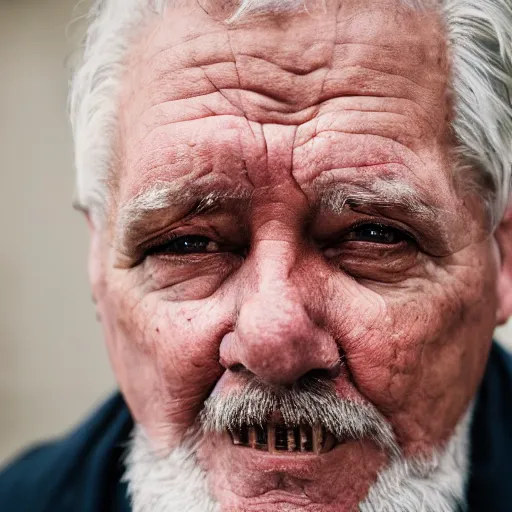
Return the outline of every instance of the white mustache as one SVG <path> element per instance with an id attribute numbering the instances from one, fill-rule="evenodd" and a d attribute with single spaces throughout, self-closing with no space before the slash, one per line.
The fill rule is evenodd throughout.
<path id="1" fill-rule="evenodd" d="M 332 385 L 328 382 L 314 378 L 301 383 L 290 389 L 272 387 L 260 382 L 256 379 L 251 379 L 245 387 L 210 396 L 205 402 L 200 418 L 202 428 L 205 433 L 222 433 L 228 430 L 233 431 L 243 426 L 257 425 L 263 427 L 276 411 L 282 415 L 284 425 L 291 427 L 302 425 L 313 426 L 316 422 L 322 425 L 339 440 L 349 438 L 357 440 L 371 438 L 378 446 L 387 451 L 394 457 L 400 456 L 400 451 L 391 426 L 377 409 L 372 404 L 339 398 Z"/>

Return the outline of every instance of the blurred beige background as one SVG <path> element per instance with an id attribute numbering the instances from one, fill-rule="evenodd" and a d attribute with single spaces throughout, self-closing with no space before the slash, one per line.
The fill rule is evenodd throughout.
<path id="1" fill-rule="evenodd" d="M 72 150 L 66 115 L 67 74 L 64 63 L 71 50 L 64 32 L 78 0 L 0 0 L 0 178 L 0 463 L 27 443 L 63 432 L 79 421 L 87 411 L 105 397 L 114 386 L 89 293 L 86 274 L 87 232 L 82 217 L 71 209 L 73 185 Z M 502 338 L 512 340 L 512 327 L 499 333 Z"/>
<path id="2" fill-rule="evenodd" d="M 64 33 L 77 0 L 0 0 L 0 346 L 0 462 L 27 442 L 59 433 L 69 428 L 112 389 L 114 385 L 88 290 L 86 265 L 87 251 L 87 232 L 85 222 L 71 207 L 73 191 L 72 149 L 66 114 L 67 75 L 65 61 L 70 49 Z"/>

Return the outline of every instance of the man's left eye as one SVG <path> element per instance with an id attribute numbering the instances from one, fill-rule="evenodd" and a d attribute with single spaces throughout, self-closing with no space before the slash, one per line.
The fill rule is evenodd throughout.
<path id="1" fill-rule="evenodd" d="M 353 229 L 345 236 L 344 241 L 355 241 L 389 245 L 395 245 L 400 243 L 409 239 L 407 234 L 400 230 L 389 226 L 373 223 L 369 224 L 365 224 Z"/>

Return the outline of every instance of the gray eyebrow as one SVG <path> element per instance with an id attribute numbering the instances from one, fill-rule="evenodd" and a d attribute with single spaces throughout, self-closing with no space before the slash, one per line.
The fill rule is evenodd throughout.
<path id="1" fill-rule="evenodd" d="M 433 221 L 441 215 L 444 211 L 440 208 L 426 202 L 422 194 L 409 183 L 401 180 L 394 179 L 376 178 L 370 182 L 352 183 L 345 183 L 319 184 L 314 187 L 320 200 L 320 206 L 339 215 L 347 206 L 354 207 L 367 205 L 380 208 L 393 207 L 399 207 L 403 210 L 421 218 L 425 221 Z"/>
<path id="2" fill-rule="evenodd" d="M 249 200 L 251 195 L 250 191 L 240 187 L 236 187 L 232 189 L 222 187 L 217 189 L 199 185 L 190 185 L 185 187 L 181 184 L 174 184 L 171 182 L 157 182 L 153 186 L 137 195 L 122 207 L 119 218 L 119 223 L 124 226 L 131 221 L 135 221 L 147 214 L 158 210 L 162 210 L 174 206 L 178 207 L 188 205 L 193 202 L 200 202 L 196 207 L 202 210 L 207 209 L 216 203 L 225 200 Z"/>
<path id="3" fill-rule="evenodd" d="M 188 215 L 196 215 L 229 201 L 237 202 L 241 208 L 249 208 L 254 191 L 246 186 L 234 186 L 229 183 L 191 183 L 159 181 L 135 196 L 121 208 L 116 224 L 115 246 L 124 252 L 132 245 L 132 241 L 139 238 L 147 230 L 148 226 L 165 219 L 172 223 L 174 217 L 182 218 Z M 365 207 L 383 210 L 387 208 L 399 209 L 430 227 L 429 231 L 436 231 L 439 237 L 449 239 L 447 218 L 448 212 L 428 202 L 426 198 L 408 182 L 394 178 L 375 178 L 370 181 L 366 179 L 356 182 L 321 182 L 305 187 L 304 191 L 314 203 L 339 215 L 348 207 L 355 210 L 359 207 Z"/>
<path id="4" fill-rule="evenodd" d="M 253 193 L 246 187 L 239 186 L 229 187 L 225 184 L 211 183 L 184 184 L 179 182 L 158 181 L 138 194 L 121 207 L 116 224 L 116 246 L 121 247 L 126 247 L 126 241 L 134 237 L 141 229 L 143 224 L 150 222 L 157 217 L 161 218 L 165 215 L 171 218 L 173 211 L 180 210 L 182 218 L 184 212 L 197 214 L 211 209 L 218 205 L 230 201 L 237 201 L 249 204 Z"/>
<path id="5" fill-rule="evenodd" d="M 191 199 L 190 189 L 188 192 L 181 184 L 159 181 L 149 188 L 139 193 L 122 207 L 119 214 L 117 225 L 120 231 L 127 229 L 132 223 L 136 223 L 149 213 L 168 208 L 174 206 L 178 207 L 190 203 Z"/>
<path id="6" fill-rule="evenodd" d="M 379 177 L 368 181 L 367 177 L 358 182 L 344 183 L 320 182 L 314 185 L 314 195 L 318 198 L 320 207 L 331 211 L 339 216 L 345 208 L 349 208 L 355 211 L 359 209 L 371 213 L 373 209 L 378 213 L 395 217 L 403 221 L 414 220 L 432 239 L 436 239 L 447 245 L 451 244 L 451 232 L 457 223 L 453 212 L 442 207 L 434 194 L 415 188 L 412 183 L 393 177 Z"/>

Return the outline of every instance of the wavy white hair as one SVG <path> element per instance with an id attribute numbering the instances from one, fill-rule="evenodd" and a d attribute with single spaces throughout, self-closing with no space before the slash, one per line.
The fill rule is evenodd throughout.
<path id="1" fill-rule="evenodd" d="M 451 52 L 455 113 L 452 128 L 458 142 L 459 170 L 467 173 L 468 184 L 478 185 L 481 196 L 488 210 L 492 227 L 500 220 L 508 204 L 511 189 L 512 151 L 512 0 L 401 0 L 405 5 L 416 9 L 436 7 L 442 15 Z M 77 174 L 76 202 L 78 206 L 90 212 L 94 218 L 100 220 L 108 203 L 108 179 L 115 162 L 115 141 L 117 133 L 118 98 L 126 57 L 138 28 L 150 16 L 160 15 L 177 0 L 95 0 L 87 16 L 89 24 L 83 43 L 81 57 L 71 80 L 69 99 L 70 116 L 75 142 L 75 162 Z M 256 13 L 290 12 L 302 8 L 305 0 L 242 0 L 238 10 L 227 22 L 234 22 L 243 17 Z"/>

